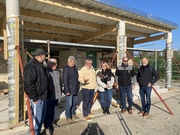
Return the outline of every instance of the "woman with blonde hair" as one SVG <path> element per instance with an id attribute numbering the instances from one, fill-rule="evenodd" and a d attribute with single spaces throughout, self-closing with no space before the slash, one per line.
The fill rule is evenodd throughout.
<path id="1" fill-rule="evenodd" d="M 108 64 L 105 62 L 104 61 L 101 65 L 101 69 L 103 69 L 97 73 L 97 80 L 98 88 L 100 99 L 101 106 L 103 110 L 103 114 L 110 114 L 109 108 L 111 103 L 112 97 L 112 90 L 114 82 L 115 79 L 113 74 L 109 68 Z"/>

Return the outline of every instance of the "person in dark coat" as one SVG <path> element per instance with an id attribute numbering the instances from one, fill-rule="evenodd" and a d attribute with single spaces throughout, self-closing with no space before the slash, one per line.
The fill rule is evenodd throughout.
<path id="1" fill-rule="evenodd" d="M 138 113 L 141 115 L 145 117 L 148 117 L 149 115 L 151 104 L 151 97 L 152 85 L 156 82 L 158 81 L 159 77 L 158 73 L 157 72 L 154 67 L 153 67 L 148 64 L 148 59 L 146 58 L 144 58 L 141 60 L 142 64 L 138 71 L 137 79 L 137 83 L 138 82 L 140 87 L 139 92 L 141 99 L 142 106 L 142 110 Z"/>
<path id="2" fill-rule="evenodd" d="M 43 49 L 39 48 L 37 49 L 36 49 L 34 53 L 35 57 L 29 61 L 26 65 L 24 69 L 24 88 L 25 92 L 28 96 L 30 99 L 32 111 L 33 124 L 35 132 L 35 135 L 40 135 L 41 131 L 42 124 L 43 124 L 46 111 L 47 99 L 47 91 L 48 93 L 47 87 L 48 79 L 45 67 L 44 67 L 43 63 L 45 59 L 47 54 Z"/>
<path id="3" fill-rule="evenodd" d="M 122 64 L 118 66 L 117 67 L 115 72 L 117 84 L 117 88 L 119 88 L 122 100 L 122 104 L 120 105 L 122 105 L 121 109 L 122 107 L 121 113 L 123 114 L 125 113 L 127 109 L 126 108 L 126 96 L 127 94 L 128 108 L 128 113 L 130 114 L 134 113 L 132 111 L 132 102 L 133 104 L 132 99 L 133 101 L 132 94 L 132 89 L 136 88 L 135 87 L 135 80 L 136 80 L 135 78 L 136 76 L 133 66 L 129 65 L 128 63 L 128 59 L 127 57 L 123 57 L 122 60 Z"/>
<path id="4" fill-rule="evenodd" d="M 77 98 L 77 94 L 79 90 L 80 86 L 80 84 L 78 80 L 78 76 L 79 77 L 77 68 L 75 64 L 76 62 L 76 60 L 74 56 L 69 56 L 68 58 L 68 62 L 66 66 L 63 69 L 63 78 L 64 88 L 64 92 L 66 96 L 66 106 L 65 113 L 67 120 L 68 123 L 72 123 L 74 122 L 73 119 L 78 119 L 78 116 L 77 118 L 76 114 L 75 110 L 76 112 Z"/>

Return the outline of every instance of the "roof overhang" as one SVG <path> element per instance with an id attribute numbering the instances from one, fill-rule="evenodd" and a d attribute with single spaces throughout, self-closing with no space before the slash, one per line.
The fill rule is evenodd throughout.
<path id="1" fill-rule="evenodd" d="M 20 0 L 20 12 L 21 18 L 24 22 L 24 34 L 25 38 L 30 39 L 36 39 L 57 41 L 64 42 L 76 43 L 91 44 L 99 45 L 116 46 L 116 34 L 117 36 L 116 24 L 120 21 L 125 21 L 126 25 L 126 34 L 127 38 L 135 38 L 144 37 L 143 41 L 158 40 L 163 38 L 151 37 L 155 34 L 162 33 L 162 36 L 168 32 L 177 28 L 178 26 L 177 24 L 149 14 L 135 10 L 119 4 L 108 3 L 104 0 Z M 3 29 L 5 29 L 6 15 L 5 0 L 0 2 L 0 17 L 1 21 L 0 26 L 0 31 L 2 37 L 3 35 Z M 143 42 L 142 41 L 135 41 L 135 43 Z"/>

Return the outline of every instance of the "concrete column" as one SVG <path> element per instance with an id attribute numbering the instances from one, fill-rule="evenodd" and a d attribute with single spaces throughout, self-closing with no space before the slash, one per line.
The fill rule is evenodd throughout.
<path id="1" fill-rule="evenodd" d="M 8 82 L 9 100 L 9 124 L 17 124 L 19 121 L 19 113 L 20 115 L 19 106 L 19 82 L 19 61 L 17 51 L 15 50 L 15 46 L 19 45 L 19 27 L 20 5 L 19 0 L 6 0 L 6 24 L 7 36 L 8 54 Z"/>
<path id="2" fill-rule="evenodd" d="M 76 65 L 78 65 L 78 64 L 77 61 L 78 63 L 77 58 L 77 48 L 70 48 L 70 54 L 76 58 Z"/>
<path id="3" fill-rule="evenodd" d="M 172 34 L 170 31 L 168 34 L 167 32 L 166 39 L 166 86 L 167 88 L 171 88 L 172 86 L 172 60 L 173 56 L 172 45 Z"/>
<path id="4" fill-rule="evenodd" d="M 133 45 L 134 38 L 128 38 L 127 43 L 127 47 L 132 48 L 134 48 L 134 43 Z M 134 51 L 130 50 L 127 50 L 132 57 L 134 57 Z"/>
<path id="5" fill-rule="evenodd" d="M 117 56 L 117 65 L 120 65 L 122 62 L 122 58 L 127 55 L 126 54 L 125 51 L 126 53 L 126 43 L 127 37 L 125 35 L 125 21 L 120 21 L 117 25 L 118 34 L 117 37 L 117 46 L 116 47 L 118 52 L 119 52 Z"/>
<path id="6" fill-rule="evenodd" d="M 70 48 L 70 54 L 75 57 L 77 56 L 77 48 Z"/>

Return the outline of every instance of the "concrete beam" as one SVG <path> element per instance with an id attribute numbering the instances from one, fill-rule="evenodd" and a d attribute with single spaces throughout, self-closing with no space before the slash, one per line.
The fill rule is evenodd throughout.
<path id="1" fill-rule="evenodd" d="M 151 37 L 138 40 L 135 40 L 134 39 L 133 44 L 139 44 L 143 43 L 148 42 L 159 40 L 161 40 L 165 39 L 165 35 L 167 34 L 164 34 L 160 35 Z"/>

